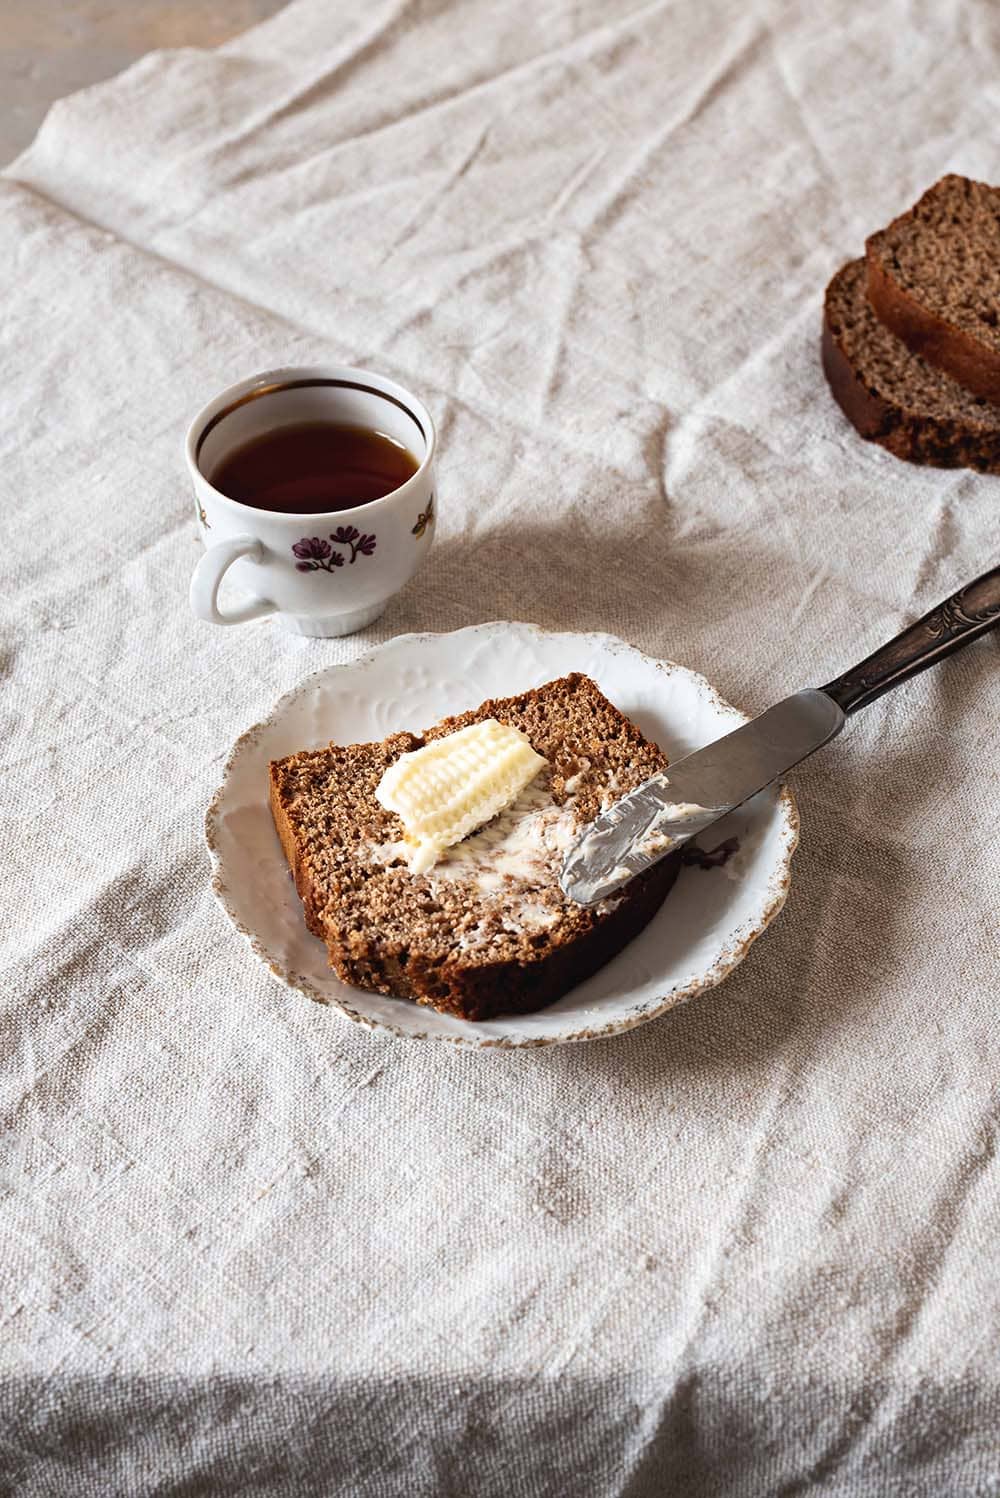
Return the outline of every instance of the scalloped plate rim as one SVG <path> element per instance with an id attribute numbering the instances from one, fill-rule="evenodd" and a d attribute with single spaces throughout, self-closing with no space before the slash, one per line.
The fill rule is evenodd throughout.
<path id="1" fill-rule="evenodd" d="M 599 1027 L 589 1026 L 560 1035 L 509 1037 L 481 1034 L 473 1021 L 457 1021 L 470 1031 L 447 1035 L 407 1030 L 353 1008 L 346 1000 L 321 992 L 307 977 L 284 967 L 234 907 L 225 881 L 217 825 L 231 773 L 241 753 L 278 720 L 288 708 L 320 680 L 363 669 L 387 649 L 416 645 L 458 634 L 470 635 L 510 628 L 546 639 L 565 637 L 589 641 L 613 652 L 625 650 L 656 670 L 680 672 L 696 681 L 716 707 L 733 717 L 735 725 L 749 721 L 749 716 L 727 701 L 703 674 L 670 659 L 650 656 L 619 637 L 603 631 L 553 631 L 525 621 L 491 620 L 453 630 L 413 632 L 394 636 L 375 645 L 352 660 L 316 668 L 280 696 L 268 714 L 241 733 L 233 743 L 223 767 L 221 779 L 205 813 L 204 828 L 211 864 L 211 890 L 230 922 L 275 979 L 325 1007 L 336 1010 L 356 1024 L 409 1041 L 430 1041 L 481 1049 L 529 1049 L 555 1044 L 572 1044 L 627 1033 L 719 985 L 740 964 L 755 941 L 762 935 L 784 907 L 790 886 L 792 861 L 799 842 L 800 823 L 795 797 L 788 786 L 780 783 L 774 810 L 782 818 L 781 858 L 768 882 L 777 884 L 751 932 L 721 950 L 711 967 L 688 984 L 673 988 Z"/>

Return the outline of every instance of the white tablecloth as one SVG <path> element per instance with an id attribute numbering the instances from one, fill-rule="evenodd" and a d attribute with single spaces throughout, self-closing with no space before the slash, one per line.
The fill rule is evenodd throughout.
<path id="1" fill-rule="evenodd" d="M 397 633 L 504 617 L 610 632 L 699 669 L 749 711 L 832 675 L 998 558 L 1000 484 L 989 477 L 913 469 L 860 442 L 827 395 L 817 356 L 821 291 L 836 267 L 946 169 L 998 179 L 1000 15 L 993 4 L 562 0 L 526 7 L 481 0 L 305 0 L 218 52 L 164 52 L 54 108 L 34 146 L 0 179 L 4 981 L 0 998 L 0 1489 L 13 1494 L 510 1495 L 983 1495 L 1000 1493 L 1000 1290 L 998 1286 L 998 639 L 992 636 L 864 712 L 797 780 L 804 829 L 788 910 L 724 988 L 617 1041 L 531 1053 L 470 1053 L 372 1035 L 273 983 L 213 905 L 200 824 L 231 741 L 305 674 Z M 179 447 L 186 418 L 220 386 L 259 368 L 317 360 L 363 363 L 396 375 L 425 396 L 441 428 L 440 531 L 431 562 L 373 629 L 345 642 L 305 641 L 266 621 L 230 631 L 193 622 L 185 592 L 200 546 Z"/>

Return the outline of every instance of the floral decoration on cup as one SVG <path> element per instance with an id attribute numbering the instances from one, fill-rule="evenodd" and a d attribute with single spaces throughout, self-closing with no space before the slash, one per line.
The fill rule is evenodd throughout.
<path id="1" fill-rule="evenodd" d="M 296 568 L 301 572 L 320 570 L 331 572 L 344 565 L 344 554 L 333 549 L 332 543 L 350 548 L 349 564 L 353 565 L 358 556 L 372 556 L 376 547 L 376 535 L 362 533 L 352 526 L 341 526 L 331 533 L 328 540 L 318 537 L 303 537 L 290 548 L 297 559 Z"/>
<path id="2" fill-rule="evenodd" d="M 434 518 L 434 496 L 432 492 L 426 510 L 419 513 L 415 524 L 410 532 L 418 539 L 422 537 Z"/>

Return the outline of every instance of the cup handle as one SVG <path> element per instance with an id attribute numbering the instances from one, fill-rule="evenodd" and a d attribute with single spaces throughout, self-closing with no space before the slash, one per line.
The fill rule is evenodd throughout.
<path id="1" fill-rule="evenodd" d="M 254 599 L 231 611 L 221 612 L 217 601 L 219 588 L 226 570 L 237 560 L 244 557 L 259 562 L 263 555 L 263 547 L 257 539 L 248 535 L 241 535 L 218 542 L 209 547 L 196 566 L 190 583 L 189 598 L 192 611 L 198 619 L 220 625 L 239 624 L 277 611 L 277 605 L 268 599 Z"/>

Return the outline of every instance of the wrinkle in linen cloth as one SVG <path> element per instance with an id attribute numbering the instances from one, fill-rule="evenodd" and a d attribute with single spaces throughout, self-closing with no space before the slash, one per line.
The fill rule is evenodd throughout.
<path id="1" fill-rule="evenodd" d="M 996 178 L 1000 16 L 983 3 L 803 4 L 605 0 L 522 8 L 438 0 L 302 1 L 218 52 L 167 51 L 54 107 L 34 145 L 0 179 L 2 443 L 3 984 L 0 988 L 0 1491 L 18 1493 L 655 1495 L 1000 1494 L 997 1088 L 998 639 L 990 637 L 866 710 L 796 781 L 804 830 L 787 911 L 722 989 L 638 1032 L 582 1047 L 507 1054 L 410 1045 L 360 1030 L 273 983 L 213 907 L 200 823 L 232 740 L 303 676 L 399 633 L 513 616 L 553 628 L 606 630 L 700 670 L 749 711 L 835 673 L 997 558 L 996 479 L 910 468 L 858 440 L 826 393 L 816 355 L 822 290 L 834 269 L 945 170 Z M 260 368 L 324 360 L 372 365 L 416 387 L 441 428 L 440 527 L 430 563 L 373 628 L 347 641 L 307 641 L 261 623 L 225 631 L 193 622 L 184 595 L 200 546 L 178 446 L 187 418 L 219 386 Z"/>

